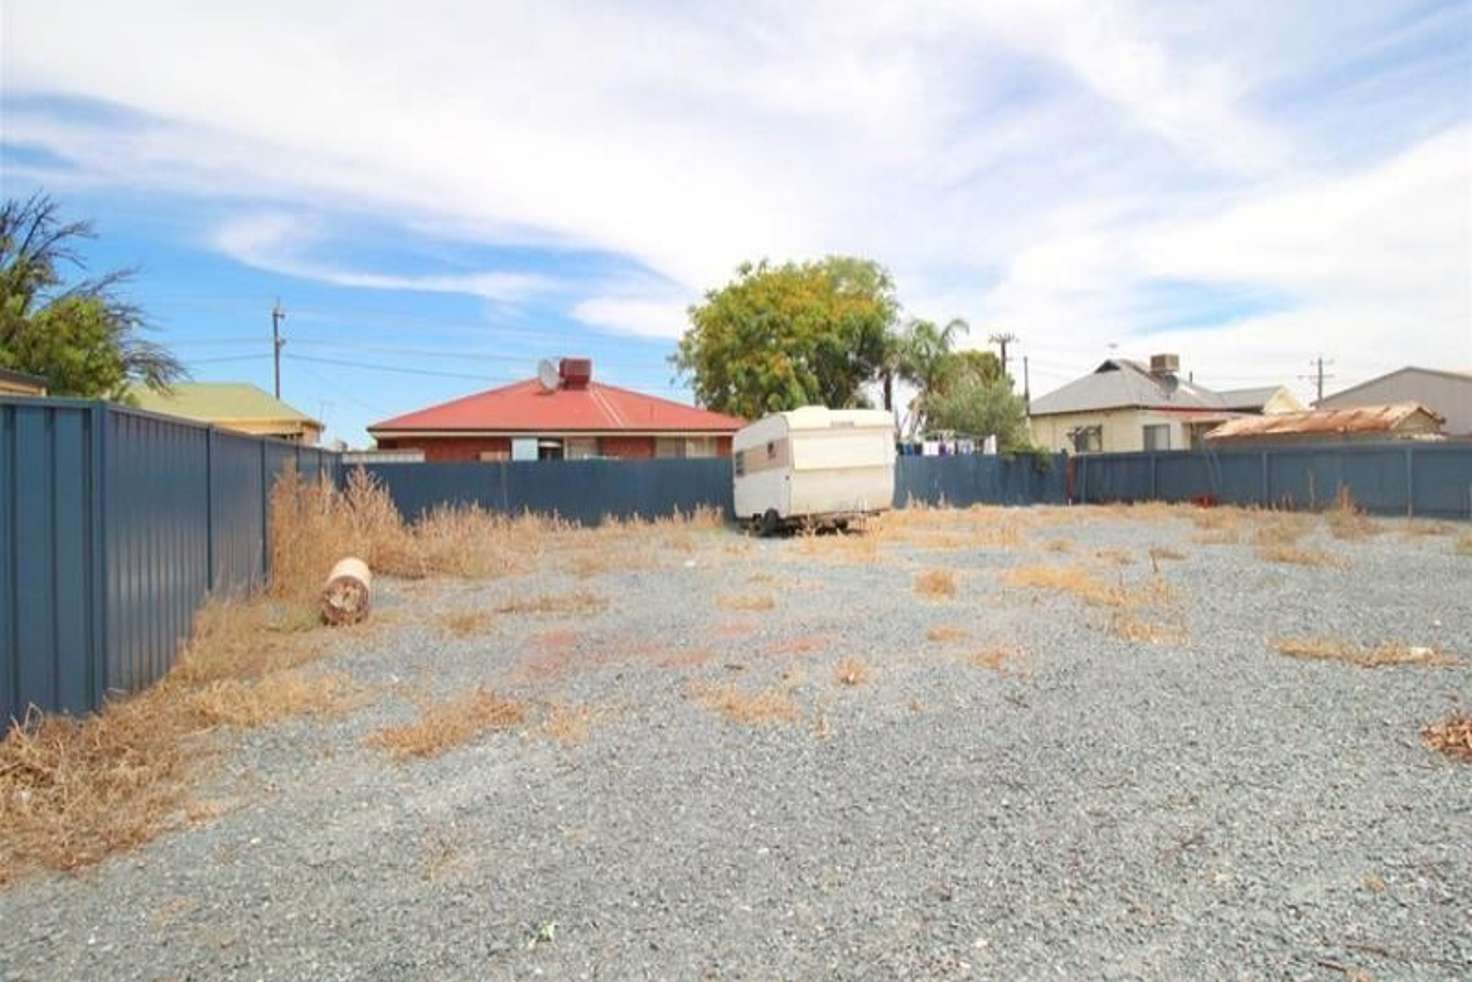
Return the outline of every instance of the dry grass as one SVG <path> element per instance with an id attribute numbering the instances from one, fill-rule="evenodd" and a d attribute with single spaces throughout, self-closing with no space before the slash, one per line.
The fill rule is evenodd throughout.
<path id="1" fill-rule="evenodd" d="M 1457 660 L 1434 648 L 1389 642 L 1367 647 L 1339 639 L 1324 637 L 1307 638 L 1285 638 L 1272 642 L 1272 646 L 1282 654 L 1299 659 L 1318 661 L 1335 661 L 1366 668 L 1406 665 L 1420 665 L 1443 666 L 1457 664 Z"/>
<path id="2" fill-rule="evenodd" d="M 1384 529 L 1380 524 L 1369 517 L 1353 500 L 1348 488 L 1341 487 L 1333 506 L 1325 511 L 1324 516 L 1325 522 L 1332 536 L 1337 539 L 1346 540 L 1357 540 L 1381 533 Z"/>
<path id="3" fill-rule="evenodd" d="M 1192 535 L 1192 541 L 1199 544 L 1208 545 L 1234 545 L 1240 542 L 1240 536 L 1236 528 L 1225 527 L 1221 528 L 1204 530 Z"/>
<path id="4" fill-rule="evenodd" d="M 1050 540 L 1046 543 L 1044 548 L 1049 552 L 1060 553 L 1068 553 L 1072 551 L 1074 547 L 1072 540 L 1059 538 Z"/>
<path id="5" fill-rule="evenodd" d="M 1184 627 L 1177 624 L 1148 620 L 1128 610 L 1116 610 L 1111 613 L 1106 626 L 1108 633 L 1125 640 L 1137 643 L 1160 644 L 1178 644 L 1185 641 L 1187 633 Z"/>
<path id="6" fill-rule="evenodd" d="M 1457 527 L 1447 522 L 1418 519 L 1412 519 L 1401 523 L 1399 530 L 1404 537 L 1417 537 L 1455 534 Z"/>
<path id="7" fill-rule="evenodd" d="M 926 636 L 928 641 L 936 643 L 949 643 L 969 638 L 969 632 L 957 627 L 941 625 L 928 630 Z"/>
<path id="8" fill-rule="evenodd" d="M 769 594 L 733 595 L 723 595 L 717 598 L 717 606 L 724 610 L 735 611 L 748 611 L 755 612 L 773 610 L 777 605 L 774 597 Z"/>
<path id="9" fill-rule="evenodd" d="M 1026 658 L 1026 653 L 1017 646 L 990 646 L 967 656 L 968 664 L 1003 675 L 1015 675 L 1024 674 L 1020 667 Z"/>
<path id="10" fill-rule="evenodd" d="M 1472 717 L 1464 715 L 1454 715 L 1440 723 L 1425 727 L 1421 733 L 1422 740 L 1428 747 L 1472 764 Z"/>
<path id="11" fill-rule="evenodd" d="M 724 716 L 730 721 L 748 725 L 768 725 L 793 722 L 800 718 L 801 712 L 789 690 L 775 687 L 755 692 L 748 692 L 733 685 L 710 687 L 698 687 L 693 690 L 695 697 L 707 708 Z"/>
<path id="12" fill-rule="evenodd" d="M 1206 531 L 1218 531 L 1235 530 L 1249 513 L 1243 509 L 1235 507 L 1213 507 L 1211 508 L 1199 508 L 1189 513 L 1190 520 L 1199 529 Z"/>
<path id="13" fill-rule="evenodd" d="M 915 592 L 926 599 L 935 600 L 949 599 L 955 595 L 957 587 L 957 580 L 954 571 L 937 568 L 924 571 L 916 576 L 914 584 Z"/>
<path id="14" fill-rule="evenodd" d="M 912 501 L 906 508 L 887 512 L 869 521 L 865 535 L 881 542 L 912 545 L 921 549 L 947 550 L 991 548 L 1011 549 L 1022 545 L 1024 531 L 1030 520 L 1023 511 L 995 506 L 976 505 L 965 509 L 948 508 L 944 504 L 932 506 Z"/>
<path id="15" fill-rule="evenodd" d="M 841 564 L 865 565 L 875 562 L 879 557 L 879 536 L 870 529 L 842 534 L 820 535 L 806 530 L 800 537 L 797 552 L 801 555 Z"/>
<path id="16" fill-rule="evenodd" d="M 1173 592 L 1167 583 L 1158 576 L 1131 584 L 1107 581 L 1090 569 L 1076 565 L 1064 566 L 1026 565 L 1011 568 L 1002 575 L 1005 582 L 1011 585 L 1067 593 L 1093 606 L 1122 607 L 1171 601 Z"/>
<path id="17" fill-rule="evenodd" d="M 472 610 L 464 610 L 450 613 L 442 616 L 440 622 L 444 629 L 454 637 L 465 638 L 485 633 L 490 630 L 493 623 L 492 617 L 487 612 Z"/>
<path id="18" fill-rule="evenodd" d="M 1265 561 L 1299 566 L 1324 568 L 1328 567 L 1343 568 L 1349 565 L 1346 559 L 1322 550 L 1285 544 L 1277 545 L 1260 545 L 1255 552 L 1259 558 Z"/>
<path id="19" fill-rule="evenodd" d="M 336 712 L 349 704 L 351 690 L 342 675 L 310 675 L 299 668 L 320 654 L 316 620 L 294 604 L 260 598 L 249 602 L 207 604 L 197 616 L 195 632 L 173 671 L 149 690 L 111 703 L 101 712 L 81 719 L 33 716 L 0 740 L 0 877 L 0 882 L 40 866 L 67 871 L 92 864 L 115 852 L 129 850 L 190 819 L 189 791 L 214 749 L 211 732 L 227 727 L 258 727 L 295 714 Z"/>
<path id="20" fill-rule="evenodd" d="M 609 605 L 605 598 L 586 591 L 576 591 L 568 594 L 544 594 L 528 597 L 517 597 L 504 601 L 493 609 L 496 613 L 505 614 L 567 616 L 591 614 L 601 611 Z"/>
<path id="21" fill-rule="evenodd" d="M 1461 536 L 1457 541 L 1455 545 L 1455 551 L 1461 555 L 1472 556 L 1472 533 L 1468 533 Z"/>
<path id="22" fill-rule="evenodd" d="M 488 731 L 509 729 L 521 726 L 525 720 L 525 711 L 520 703 L 500 696 L 481 688 L 469 693 L 427 706 L 415 723 L 383 728 L 368 738 L 368 743 L 386 750 L 399 759 L 436 757 L 453 748 L 467 743 Z"/>
<path id="23" fill-rule="evenodd" d="M 587 706 L 571 706 L 561 703 L 554 703 L 548 707 L 540 723 L 538 730 L 543 737 L 568 746 L 580 745 L 585 742 L 595 718 L 593 710 Z"/>
<path id="24" fill-rule="evenodd" d="M 1185 553 L 1177 549 L 1170 547 L 1151 547 L 1148 551 L 1149 557 L 1154 561 L 1166 560 L 1175 561 L 1184 561 L 1187 557 Z"/>
<path id="25" fill-rule="evenodd" d="M 348 706 L 354 688 L 343 674 L 310 675 L 298 669 L 272 673 L 256 680 L 228 679 L 217 680 L 190 694 L 187 707 L 202 725 L 211 727 L 221 725 L 250 728 L 263 726 L 288 716 L 303 715 L 323 715 L 338 712 Z"/>
<path id="26" fill-rule="evenodd" d="M 868 665 L 861 660 L 851 657 L 845 657 L 835 665 L 835 681 L 843 686 L 855 687 L 861 685 L 870 678 L 871 671 Z"/>
<path id="27" fill-rule="evenodd" d="M 1133 554 L 1130 550 L 1118 547 L 1099 549 L 1094 554 L 1095 558 L 1110 564 L 1118 566 L 1124 566 L 1133 565 L 1136 561 Z"/>
<path id="28" fill-rule="evenodd" d="M 1310 518 L 1302 514 L 1278 513 L 1259 525 L 1253 533 L 1253 541 L 1256 545 L 1264 547 L 1289 546 L 1297 543 L 1312 531 L 1312 522 Z"/>

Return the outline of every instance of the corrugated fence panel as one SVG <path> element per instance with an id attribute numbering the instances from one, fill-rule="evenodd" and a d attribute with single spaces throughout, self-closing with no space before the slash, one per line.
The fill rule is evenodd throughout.
<path id="1" fill-rule="evenodd" d="M 262 469 L 261 440 L 214 430 L 212 437 L 210 492 L 212 535 L 211 543 L 213 568 L 212 589 L 221 594 L 238 594 L 262 585 L 265 576 L 264 551 L 266 486 Z"/>
<path id="2" fill-rule="evenodd" d="M 933 506 L 944 503 L 957 507 L 967 507 L 974 504 L 1010 504 L 1063 503 L 1066 499 L 1067 459 L 1060 455 L 1041 466 L 1030 458 L 986 455 L 968 455 L 945 457 L 902 455 L 896 461 L 894 506 L 903 508 L 912 501 Z"/>
<path id="3" fill-rule="evenodd" d="M 95 531 L 99 523 L 94 491 L 99 469 L 93 438 L 99 416 L 93 405 L 69 400 L 22 400 L 0 403 L 0 715 L 0 722 L 23 717 L 29 704 L 74 713 L 90 709 L 100 698 L 102 679 L 99 666 L 102 633 Z"/>
<path id="4" fill-rule="evenodd" d="M 106 440 L 105 511 L 109 594 L 106 687 L 113 691 L 134 691 L 160 678 L 172 665 L 180 645 L 190 632 L 194 613 L 209 588 L 210 491 L 208 474 L 209 428 L 177 420 L 115 408 L 110 411 Z"/>
<path id="5" fill-rule="evenodd" d="M 705 507 L 731 512 L 731 464 L 725 457 L 628 461 L 606 460 L 521 462 L 368 464 L 364 468 L 385 486 L 401 513 L 412 521 L 440 504 L 476 504 L 496 512 L 552 514 L 587 525 L 596 524 L 606 516 L 655 518 Z M 345 479 L 349 469 L 341 467 L 340 479 Z"/>
<path id="6" fill-rule="evenodd" d="M 1450 447 L 1430 446 L 1416 449 L 1412 461 L 1412 496 L 1415 514 L 1445 518 L 1472 516 L 1472 446 Z"/>
<path id="7" fill-rule="evenodd" d="M 1457 518 L 1472 518 L 1472 446 L 1466 443 L 1400 444 L 1282 447 L 1211 452 L 1177 452 L 1085 455 L 1075 459 L 1078 496 L 1088 502 L 1152 500 L 1181 501 L 1208 495 L 1225 504 L 1318 509 L 1332 504 L 1343 487 L 1357 506 L 1378 514 Z"/>

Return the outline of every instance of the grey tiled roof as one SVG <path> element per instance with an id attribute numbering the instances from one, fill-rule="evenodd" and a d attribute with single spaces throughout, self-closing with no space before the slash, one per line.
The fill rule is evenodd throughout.
<path id="1" fill-rule="evenodd" d="M 1167 407 L 1189 409 L 1223 410 L 1229 407 L 1220 394 L 1174 376 L 1160 377 L 1151 375 L 1144 365 L 1128 359 L 1110 359 L 1092 373 L 1032 401 L 1030 414 L 1034 416 L 1134 407 Z"/>

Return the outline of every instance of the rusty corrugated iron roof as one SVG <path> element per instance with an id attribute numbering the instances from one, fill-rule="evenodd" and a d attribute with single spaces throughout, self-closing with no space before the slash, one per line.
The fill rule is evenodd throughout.
<path id="1" fill-rule="evenodd" d="M 1235 439 L 1264 436 L 1296 435 L 1391 433 L 1399 429 L 1414 416 L 1422 413 L 1440 425 L 1445 419 L 1418 402 L 1405 403 L 1244 417 L 1229 421 L 1207 433 L 1208 440 Z"/>

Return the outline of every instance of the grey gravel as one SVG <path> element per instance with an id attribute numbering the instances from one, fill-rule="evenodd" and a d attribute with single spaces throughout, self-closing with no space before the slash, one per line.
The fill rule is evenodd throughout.
<path id="1" fill-rule="evenodd" d="M 228 804 L 225 814 L 76 875 L 32 875 L 0 893 L 0 979 L 477 978 L 1307 978 L 1472 978 L 1472 768 L 1422 747 L 1419 729 L 1472 702 L 1472 666 L 1360 669 L 1284 658 L 1265 639 L 1314 634 L 1428 645 L 1472 656 L 1472 558 L 1456 554 L 1451 536 L 1390 534 L 1344 543 L 1317 532 L 1309 544 L 1347 557 L 1345 569 L 1266 564 L 1247 546 L 1197 545 L 1188 521 L 1035 512 L 1049 520 L 1016 549 L 885 547 L 881 564 L 852 566 L 807 554 L 803 539 L 757 542 L 723 530 L 647 535 L 634 548 L 645 566 L 577 578 L 553 545 L 530 575 L 487 581 L 381 582 L 377 631 L 339 635 L 319 670 L 349 672 L 371 695 L 352 713 L 232 734 L 198 797 Z M 1127 582 L 1149 575 L 1148 545 L 1174 546 L 1188 555 L 1161 568 L 1179 593 L 1184 642 L 1133 644 L 1108 633 L 1105 613 L 1066 597 L 1003 585 L 999 573 L 1013 564 L 1085 562 Z M 419 702 L 483 685 L 528 701 L 534 720 L 521 731 L 493 733 L 434 760 L 395 764 L 363 739 L 384 725 L 414 719 Z M 487 634 L 456 641 L 438 623 L 444 613 L 583 588 L 609 600 L 604 612 L 568 617 L 501 615 Z M 791 689 L 803 712 L 794 723 L 748 726 L 715 715 L 694 694 L 720 684 Z M 550 704 L 589 708 L 593 721 L 581 745 L 549 740 L 538 722 Z M 917 600 L 910 578 L 929 566 L 957 570 L 961 586 L 950 602 Z M 993 644 L 1015 645 L 1026 654 L 1004 674 L 969 665 L 966 654 Z M 874 674 L 856 688 L 836 684 L 833 665 L 844 655 L 864 659 Z M 725 611 L 714 598 L 772 593 L 773 611 Z M 971 638 L 947 645 L 925 641 L 929 626 L 963 626 Z M 1093 556 L 1098 548 L 1127 548 L 1136 562 L 1117 567 Z M 1075 543 L 1069 555 L 1042 550 L 1055 537 Z"/>

